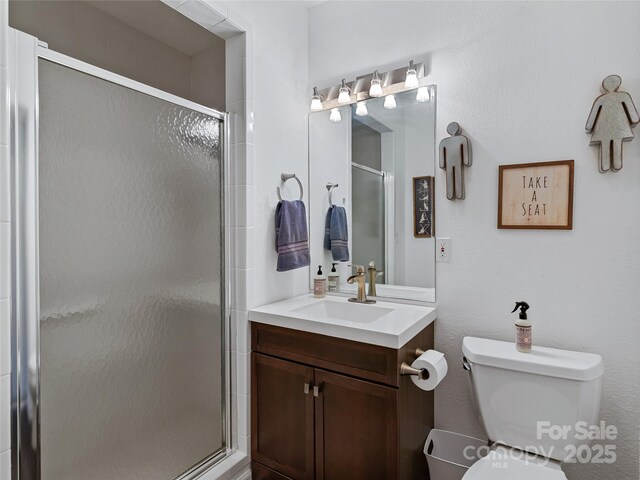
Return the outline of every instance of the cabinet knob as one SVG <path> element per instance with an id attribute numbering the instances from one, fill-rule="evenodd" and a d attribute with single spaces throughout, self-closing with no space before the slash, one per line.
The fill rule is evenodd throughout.
<path id="1" fill-rule="evenodd" d="M 310 385 L 309 383 L 305 383 L 304 386 L 304 393 L 305 395 L 309 393 L 310 389 Z"/>
<path id="2" fill-rule="evenodd" d="M 314 397 L 318 397 L 321 391 L 321 386 L 313 386 L 313 395 Z"/>

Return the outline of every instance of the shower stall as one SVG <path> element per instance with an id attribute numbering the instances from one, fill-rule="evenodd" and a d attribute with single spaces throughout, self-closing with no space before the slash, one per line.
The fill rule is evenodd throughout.
<path id="1" fill-rule="evenodd" d="M 12 183 L 14 231 L 12 240 L 13 276 L 12 480 L 162 480 L 194 478 L 226 455 L 229 443 L 229 367 L 227 337 L 229 308 L 224 198 L 228 131 L 227 115 L 47 49 L 32 36 L 11 30 Z"/>

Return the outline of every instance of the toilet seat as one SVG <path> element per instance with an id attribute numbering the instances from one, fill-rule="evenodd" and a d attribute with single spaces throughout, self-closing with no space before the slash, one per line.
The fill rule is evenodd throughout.
<path id="1" fill-rule="evenodd" d="M 464 476 L 462 480 L 568 480 L 562 471 L 558 462 L 502 446 L 496 446 L 489 454 L 472 465 Z"/>

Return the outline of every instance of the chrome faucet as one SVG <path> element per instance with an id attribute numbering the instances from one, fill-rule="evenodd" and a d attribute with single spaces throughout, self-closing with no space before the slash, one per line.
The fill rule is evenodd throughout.
<path id="1" fill-rule="evenodd" d="M 367 295 L 373 297 L 377 296 L 376 287 L 377 276 L 381 276 L 385 273 L 381 271 L 377 271 L 374 260 L 369 263 L 368 271 L 369 277 L 368 290 Z"/>
<path id="2" fill-rule="evenodd" d="M 365 291 L 365 267 L 360 265 L 353 265 L 356 269 L 356 273 L 347 278 L 347 284 L 352 284 L 355 282 L 357 282 L 358 289 L 356 298 L 349 298 L 348 301 L 357 303 L 370 304 L 377 302 L 374 300 L 368 300 Z"/>

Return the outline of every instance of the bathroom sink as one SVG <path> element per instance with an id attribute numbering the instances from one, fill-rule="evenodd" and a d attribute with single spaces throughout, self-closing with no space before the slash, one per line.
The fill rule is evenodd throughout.
<path id="1" fill-rule="evenodd" d="M 311 295 L 303 295 L 253 309 L 248 314 L 249 321 L 288 328 L 393 348 L 399 348 L 421 331 L 436 318 L 436 311 L 434 307 L 380 302 L 373 304 L 361 304 L 349 302 L 346 297 L 330 296 L 321 299 L 315 298 Z"/>
<path id="2" fill-rule="evenodd" d="M 376 305 L 367 305 L 354 303 L 333 301 L 329 300 L 323 300 L 292 310 L 292 311 L 303 315 L 307 315 L 315 319 L 334 319 L 340 321 L 363 323 L 369 323 L 393 311 L 392 309 L 383 307 Z"/>

